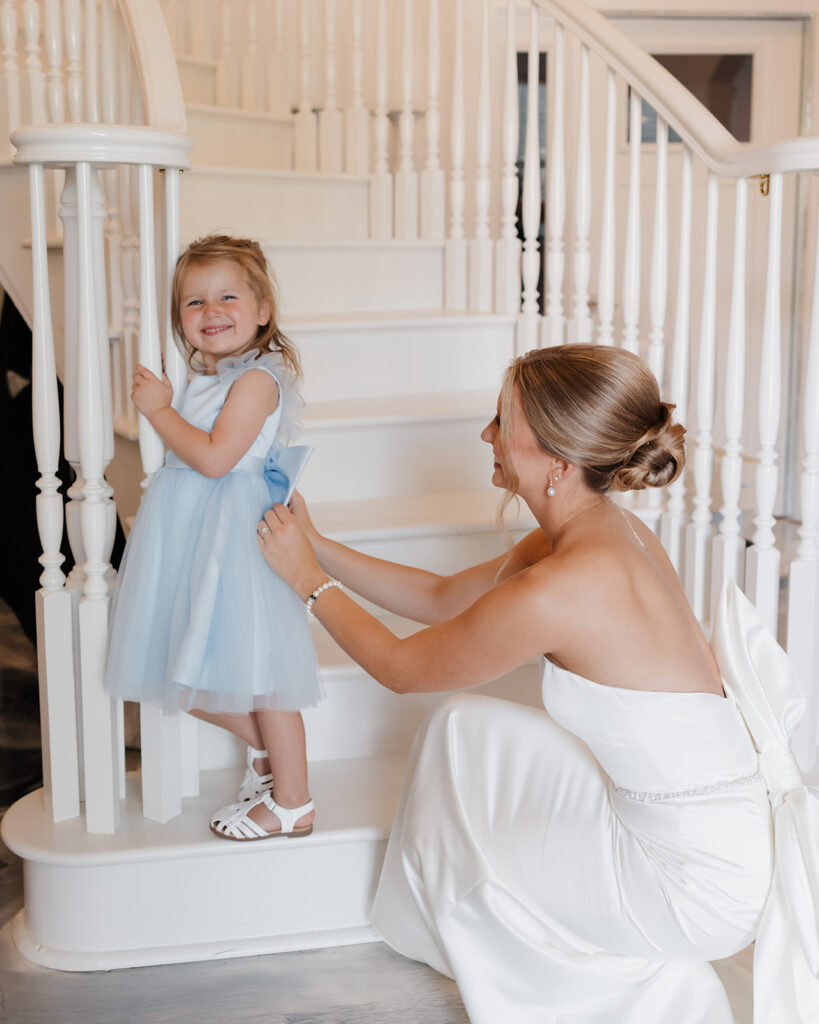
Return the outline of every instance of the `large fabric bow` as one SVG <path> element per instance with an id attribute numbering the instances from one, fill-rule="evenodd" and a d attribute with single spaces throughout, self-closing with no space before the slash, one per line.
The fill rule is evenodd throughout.
<path id="1" fill-rule="evenodd" d="M 309 457 L 316 448 L 312 445 L 291 445 L 293 446 L 271 449 L 265 458 L 264 475 L 269 485 L 271 497 L 271 505 L 278 503 L 287 504 Z"/>
<path id="2" fill-rule="evenodd" d="M 728 693 L 736 702 L 760 756 L 760 771 L 766 782 L 773 815 L 775 865 L 771 890 L 759 926 L 754 955 L 754 1024 L 817 1024 L 819 1020 L 819 794 L 805 784 L 790 747 L 790 738 L 805 710 L 805 695 L 792 663 L 765 626 L 757 610 L 732 580 L 725 581 L 718 601 L 711 642 Z"/>

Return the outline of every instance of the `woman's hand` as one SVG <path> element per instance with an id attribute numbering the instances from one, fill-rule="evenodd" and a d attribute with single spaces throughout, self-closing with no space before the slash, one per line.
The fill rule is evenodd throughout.
<path id="1" fill-rule="evenodd" d="M 268 565 L 304 600 L 320 585 L 327 580 L 327 576 L 318 563 L 308 539 L 291 511 L 283 504 L 277 504 L 267 512 L 257 527 L 257 536 L 260 549 Z"/>
<path id="2" fill-rule="evenodd" d="M 311 519 L 305 500 L 298 490 L 295 490 L 292 495 L 287 507 L 291 512 L 302 531 L 309 540 L 311 545 L 315 546 L 315 542 L 321 536 L 316 529 Z"/>
<path id="3" fill-rule="evenodd" d="M 163 376 L 161 380 L 155 376 L 152 372 L 141 364 L 137 364 L 134 371 L 131 397 L 138 410 L 149 419 L 161 409 L 170 406 L 173 398 L 173 388 L 167 374 L 163 372 Z"/>

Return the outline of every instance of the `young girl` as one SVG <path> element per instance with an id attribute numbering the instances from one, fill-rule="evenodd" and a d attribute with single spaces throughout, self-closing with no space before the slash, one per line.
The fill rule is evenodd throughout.
<path id="1" fill-rule="evenodd" d="M 123 557 L 113 601 L 106 678 L 109 691 L 126 700 L 160 702 L 169 711 L 180 708 L 229 730 L 249 744 L 247 771 L 236 803 L 218 811 L 210 826 L 217 835 L 241 841 L 310 834 L 314 815 L 308 789 L 304 728 L 299 710 L 316 704 L 321 694 L 316 659 L 302 601 L 266 565 L 259 551 L 255 529 L 265 510 L 284 496 L 281 478 L 269 470 L 294 424 L 291 410 L 300 373 L 297 352 L 276 324 L 276 303 L 264 253 L 256 241 L 211 235 L 192 243 L 178 260 L 172 286 L 172 324 L 193 372 L 179 412 L 170 407 L 174 391 L 166 374 L 161 380 L 142 365 L 135 369 L 132 398 L 166 444 L 167 454 L 144 496 Z"/>

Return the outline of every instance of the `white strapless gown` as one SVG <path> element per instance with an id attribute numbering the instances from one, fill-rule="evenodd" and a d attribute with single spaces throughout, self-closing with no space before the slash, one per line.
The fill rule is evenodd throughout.
<path id="1" fill-rule="evenodd" d="M 763 993 L 756 985 L 757 1020 L 766 1024 L 816 1024 L 819 1020 L 819 988 L 802 963 L 783 979 L 782 946 L 789 963 L 800 954 L 789 922 L 783 926 L 777 891 L 770 792 L 779 782 L 760 776 L 759 739 L 749 734 L 744 694 L 739 696 L 721 659 L 729 696 L 645 692 L 600 685 L 544 662 L 543 711 L 475 695 L 455 696 L 429 718 L 416 737 L 372 912 L 373 924 L 394 949 L 456 979 L 472 1024 L 731 1024 L 733 1017 L 725 992 L 709 961 L 730 956 L 748 945 L 770 919 L 774 951 L 765 953 Z M 745 621 L 732 623 L 734 653 L 725 659 L 741 667 Z M 738 591 L 723 598 L 740 617 L 754 614 Z M 786 805 L 802 781 L 790 779 L 777 804 Z M 819 803 L 808 790 L 809 816 L 815 830 Z"/>

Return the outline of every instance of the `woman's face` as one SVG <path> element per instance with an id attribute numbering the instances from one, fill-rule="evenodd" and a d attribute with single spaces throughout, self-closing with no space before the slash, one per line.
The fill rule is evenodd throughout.
<path id="1" fill-rule="evenodd" d="M 550 458 L 538 445 L 535 436 L 524 415 L 516 387 L 512 394 L 509 423 L 505 425 L 508 452 L 503 451 L 500 435 L 501 400 L 499 396 L 497 416 L 482 430 L 481 439 L 492 446 L 494 461 L 492 480 L 493 485 L 501 488 L 512 489 L 513 479 L 510 469 L 517 475 L 518 484 L 515 490 L 523 497 L 542 493 L 545 488 L 550 465 Z"/>

